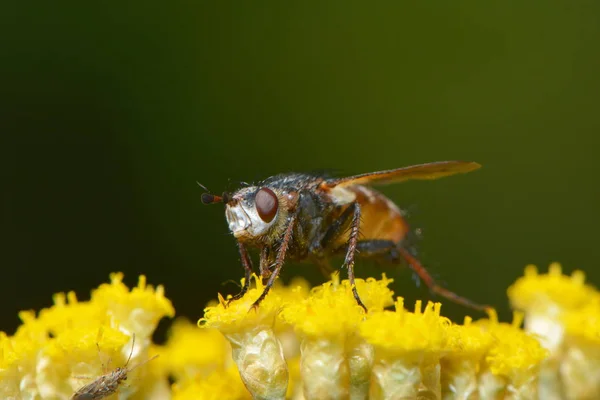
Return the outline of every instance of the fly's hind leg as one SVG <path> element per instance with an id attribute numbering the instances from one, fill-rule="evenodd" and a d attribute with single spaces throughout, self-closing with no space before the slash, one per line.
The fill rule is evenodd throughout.
<path id="1" fill-rule="evenodd" d="M 367 257 L 383 257 L 394 263 L 398 263 L 402 260 L 406 261 L 411 269 L 419 276 L 432 292 L 448 299 L 458 304 L 480 311 L 484 311 L 490 307 L 486 305 L 480 305 L 453 292 L 439 285 L 420 262 L 417 258 L 412 255 L 409 251 L 400 244 L 392 241 L 382 240 L 367 240 L 358 242 L 356 247 L 362 256 Z"/>

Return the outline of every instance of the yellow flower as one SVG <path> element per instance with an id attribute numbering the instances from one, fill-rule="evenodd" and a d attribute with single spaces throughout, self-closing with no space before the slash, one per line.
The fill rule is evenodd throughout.
<path id="1" fill-rule="evenodd" d="M 365 315 L 364 310 L 357 303 L 353 296 L 351 286 L 348 280 L 340 282 L 338 274 L 334 274 L 331 281 L 312 289 L 309 297 L 301 301 L 289 304 L 281 313 L 282 319 L 293 326 L 300 334 L 312 337 L 334 337 L 353 332 L 362 321 Z M 385 307 L 393 304 L 393 292 L 387 287 L 393 280 L 388 278 L 383 274 L 381 281 L 370 278 L 366 281 L 356 278 L 356 287 L 362 301 L 370 312 L 380 311 Z"/>
<path id="2" fill-rule="evenodd" d="M 81 387 L 113 369 L 124 365 L 131 350 L 131 345 L 126 346 L 129 342 L 130 338 L 122 332 L 103 325 L 99 321 L 95 326 L 83 327 L 65 330 L 52 339 L 48 343 L 41 351 L 37 369 L 37 378 L 41 395 L 47 398 L 68 397 Z"/>
<path id="3" fill-rule="evenodd" d="M 235 366 L 224 371 L 217 371 L 204 378 L 199 378 L 187 381 L 183 384 L 173 384 L 173 395 L 172 400 L 241 400 L 252 399 L 239 377 L 239 374 Z"/>
<path id="4" fill-rule="evenodd" d="M 249 289 L 242 298 L 229 303 L 219 294 L 219 304 L 205 308 L 205 317 L 199 321 L 199 325 L 206 328 L 216 328 L 228 339 L 232 347 L 232 355 L 244 383 L 255 398 L 283 398 L 287 390 L 288 380 L 288 372 L 283 353 L 282 347 L 273 330 L 276 316 L 283 306 L 282 298 L 277 288 L 273 288 L 268 295 L 257 308 L 251 307 L 263 292 L 264 286 L 260 278 L 253 276 L 255 287 Z"/>
<path id="5" fill-rule="evenodd" d="M 338 274 L 333 274 L 332 280 L 320 286 L 313 288 L 308 298 L 287 305 L 281 312 L 281 319 L 294 327 L 300 336 L 302 353 L 301 369 L 304 385 L 304 393 L 307 398 L 321 398 L 329 396 L 333 398 L 352 396 L 358 398 L 362 392 L 365 396 L 368 391 L 370 372 L 373 361 L 373 349 L 357 335 L 358 327 L 365 318 L 365 312 L 357 303 L 353 295 L 351 286 L 348 280 L 340 282 Z M 357 279 L 355 284 L 363 302 L 370 312 L 376 312 L 391 304 L 393 293 L 387 286 L 393 281 L 383 276 L 381 280 L 371 278 L 366 281 Z"/>
<path id="6" fill-rule="evenodd" d="M 432 396 L 439 399 L 441 395 L 439 359 L 448 346 L 450 321 L 446 318 L 440 316 L 441 304 L 429 302 L 423 312 L 421 300 L 416 302 L 414 314 L 405 310 L 402 297 L 398 299 L 395 305 L 396 312 L 386 311 L 369 315 L 367 319 L 360 327 L 360 335 L 375 348 L 375 363 L 373 367 L 370 392 L 370 398 L 376 399 L 424 396 Z"/>
<path id="7" fill-rule="evenodd" d="M 595 345 L 600 346 L 600 302 L 592 301 L 584 307 L 565 313 L 562 319 L 564 322 L 566 334 L 569 338 L 583 340 Z"/>
<path id="8" fill-rule="evenodd" d="M 575 310 L 584 306 L 598 298 L 598 294 L 593 287 L 585 284 L 585 274 L 580 271 L 575 271 L 570 277 L 562 274 L 561 267 L 557 262 L 550 265 L 548 274 L 538 274 L 536 266 L 528 265 L 525 269 L 525 275 L 514 283 L 507 291 L 513 308 L 525 311 L 525 326 L 528 331 L 538 334 L 542 339 L 544 346 L 553 352 L 557 350 L 562 341 L 563 333 L 563 327 L 560 319 L 563 312 L 570 310 Z"/>
<path id="9" fill-rule="evenodd" d="M 131 354 L 129 369 L 148 360 L 149 337 L 161 316 L 173 314 L 172 305 L 164 297 L 162 288 L 153 289 L 145 286 L 145 277 L 140 277 L 140 284 L 130 292 L 121 282 L 122 274 L 114 274 L 112 285 L 102 285 L 90 302 L 79 302 L 73 292 L 55 294 L 53 307 L 41 310 L 37 319 L 34 312 L 20 312 L 23 323 L 12 338 L 0 333 L 0 398 L 70 398 L 77 389 L 118 367 L 124 367 Z M 130 381 L 151 388 L 166 384 L 166 376 L 158 377 L 149 381 L 142 379 L 146 376 L 144 368 L 136 368 L 127 375 Z M 135 383 L 119 387 L 119 393 L 122 398 L 129 398 L 140 388 Z"/>
<path id="10" fill-rule="evenodd" d="M 441 369 L 442 391 L 458 398 L 466 399 L 476 395 L 478 389 L 477 384 L 477 379 L 484 357 L 492 343 L 492 336 L 473 323 L 471 317 L 466 317 L 463 325 L 452 325 L 448 332 L 449 336 L 448 351 L 441 360 Z"/>
<path id="11" fill-rule="evenodd" d="M 41 309 L 38 320 L 54 337 L 64 332 L 73 329 L 96 327 L 100 324 L 108 324 L 109 319 L 105 305 L 94 302 L 79 302 L 74 291 L 67 294 L 63 293 L 58 293 L 53 296 L 54 305 L 47 309 Z"/>
<path id="12" fill-rule="evenodd" d="M 585 284 L 585 274 L 581 271 L 576 271 L 570 276 L 563 275 L 560 263 L 551 263 L 548 274 L 538 274 L 537 268 L 533 265 L 528 265 L 525 269 L 524 277 L 517 280 L 508 290 L 508 295 L 514 308 L 529 311 L 553 312 L 552 308 L 569 309 L 575 309 L 587 305 L 592 298 L 597 298 L 598 294 L 592 286 Z"/>
<path id="13" fill-rule="evenodd" d="M 23 311 L 18 314 L 22 324 L 12 337 L 8 337 L 4 332 L 0 333 L 1 340 L 0 369 L 0 393 L 7 398 L 15 395 L 17 399 L 22 395 L 34 398 L 40 394 L 36 382 L 36 371 L 40 349 L 48 342 L 48 335 L 44 326 L 37 320 L 33 311 Z"/>
<path id="14" fill-rule="evenodd" d="M 171 303 L 164 295 L 164 288 L 160 285 L 154 289 L 151 285 L 147 285 L 145 276 L 141 275 L 137 286 L 130 291 L 122 281 L 123 273 L 114 273 L 110 275 L 111 284 L 103 284 L 97 289 L 92 291 L 91 302 L 105 307 L 108 315 L 111 319 L 111 326 L 117 326 L 122 330 L 136 334 L 139 340 L 145 340 L 150 337 L 162 317 L 174 317 L 175 311 Z"/>
<path id="15" fill-rule="evenodd" d="M 274 287 L 270 292 L 266 298 L 261 302 L 259 307 L 255 309 L 251 307 L 265 289 L 261 279 L 255 275 L 252 276 L 255 283 L 255 287 L 249 289 L 245 295 L 240 299 L 230 302 L 229 303 L 230 295 L 227 300 L 218 294 L 219 303 L 214 306 L 205 307 L 204 318 L 199 320 L 199 325 L 206 328 L 216 328 L 225 334 L 238 332 L 250 328 L 263 325 L 271 325 L 274 323 L 276 314 L 279 312 L 283 305 L 278 291 Z"/>
<path id="16" fill-rule="evenodd" d="M 529 332 L 534 333 L 544 347 L 550 351 L 549 357 L 544 361 L 540 374 L 539 394 L 541 398 L 557 399 L 556 394 L 561 392 L 560 384 L 565 332 L 564 316 L 570 313 L 586 307 L 587 304 L 600 301 L 598 292 L 590 285 L 585 284 L 585 274 L 580 271 L 573 272 L 571 276 L 563 275 L 560 264 L 554 263 L 550 265 L 548 274 L 538 274 L 536 267 L 532 265 L 527 266 L 525 270 L 525 276 L 517 280 L 508 290 L 508 295 L 514 308 L 525 311 L 525 329 Z"/>
<path id="17" fill-rule="evenodd" d="M 348 280 L 342 281 L 336 273 L 329 282 L 310 290 L 306 281 L 295 281 L 287 287 L 277 282 L 258 308 L 250 308 L 264 289 L 261 279 L 254 276 L 253 286 L 242 299 L 229 303 L 222 297 L 205 309 L 205 317 L 196 326 L 183 318 L 173 322 L 165 345 L 153 345 L 151 335 L 161 317 L 175 315 L 161 285 L 153 289 L 141 275 L 138 285 L 131 290 L 123 285 L 123 274 L 111 274 L 111 282 L 93 291 L 90 301 L 78 301 L 74 292 L 54 294 L 54 305 L 39 312 L 25 311 L 20 313 L 22 324 L 12 336 L 0 331 L 0 398 L 15 399 L 70 398 L 77 389 L 118 367 L 129 367 L 127 382 L 119 386 L 117 397 L 130 400 L 185 399 L 293 399 L 344 398 L 359 399 L 417 398 L 446 399 L 488 398 L 521 399 L 600 398 L 600 294 L 584 281 L 581 271 L 564 277 L 558 264 L 552 264 L 548 274 L 538 274 L 534 266 L 527 266 L 525 274 L 508 291 L 512 304 L 526 313 L 516 312 L 511 323 L 500 323 L 494 310 L 489 310 L 488 318 L 473 322 L 468 316 L 462 325 L 456 325 L 440 315 L 441 304 L 429 302 L 425 307 L 418 300 L 413 312 L 405 310 L 403 299 L 398 297 L 394 311 L 383 310 L 393 302 L 393 292 L 388 288 L 391 278 L 356 280 L 356 287 L 369 313 L 357 305 Z M 145 364 L 155 354 L 161 355 L 158 360 Z M 520 329 L 524 317 L 527 331 Z"/>
<path id="18" fill-rule="evenodd" d="M 18 362 L 23 355 L 18 352 L 15 348 L 14 339 L 8 337 L 4 332 L 0 332 L 0 397 L 8 399 L 20 397 L 20 393 L 21 380 L 23 376 L 19 368 Z"/>
<path id="19" fill-rule="evenodd" d="M 217 369 L 224 369 L 231 360 L 231 347 L 228 342 L 217 329 L 202 329 L 183 318 L 177 318 L 171 327 L 166 345 L 161 347 L 159 351 L 161 355 L 160 363 L 164 366 L 165 372 L 174 377 L 176 381 L 192 378 L 198 376 L 205 376 Z"/>
<path id="20" fill-rule="evenodd" d="M 509 392 L 514 398 L 521 399 L 537 398 L 537 386 L 540 367 L 548 352 L 543 348 L 535 337 L 522 331 L 520 327 L 523 320 L 523 314 L 515 313 L 512 324 L 499 323 L 495 311 L 489 310 L 489 319 L 481 319 L 475 323 L 491 336 L 493 340 L 485 358 L 487 370 L 495 377 L 483 378 L 481 392 L 494 396 L 499 391 Z"/>
<path id="21" fill-rule="evenodd" d="M 600 398 L 600 304 L 593 300 L 589 305 L 583 308 L 566 313 L 563 318 L 565 326 L 565 342 L 560 363 L 560 374 L 564 392 L 569 394 L 574 398 L 590 399 L 595 398 Z"/>
<path id="22" fill-rule="evenodd" d="M 416 302 L 414 313 L 405 310 L 403 299 L 399 297 L 395 304 L 396 312 L 386 311 L 379 313 L 374 313 L 360 326 L 360 333 L 369 343 L 373 344 L 382 355 L 393 357 L 413 357 L 420 360 L 425 355 L 437 355 L 446 349 L 449 337 L 447 332 L 451 322 L 446 318 L 440 316 L 441 304 L 429 302 L 423 312 L 421 300 Z"/>

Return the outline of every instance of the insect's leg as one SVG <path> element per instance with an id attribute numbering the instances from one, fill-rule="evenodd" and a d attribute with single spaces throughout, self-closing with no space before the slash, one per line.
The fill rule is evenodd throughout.
<path id="1" fill-rule="evenodd" d="M 247 251 L 245 247 L 242 243 L 238 241 L 239 252 L 241 257 L 242 264 L 245 270 L 245 277 L 244 284 L 240 292 L 229 299 L 228 303 L 232 301 L 237 300 L 244 296 L 249 288 L 253 267 L 251 258 L 249 256 Z"/>
<path id="2" fill-rule="evenodd" d="M 271 255 L 270 253 L 270 249 L 268 246 L 264 246 L 261 248 L 259 269 L 263 284 L 266 282 L 271 273 L 270 267 L 272 263 Z"/>
<path id="3" fill-rule="evenodd" d="M 396 248 L 398 245 L 394 242 L 389 240 L 375 239 L 370 240 L 364 240 L 358 241 L 357 246 L 357 250 L 360 254 L 361 257 L 375 257 L 373 258 L 381 257 L 393 262 L 399 261 L 399 254 Z"/>
<path id="4" fill-rule="evenodd" d="M 325 233 L 320 239 L 318 243 L 313 247 L 319 247 L 319 250 L 326 249 L 341 235 L 344 234 L 350 225 L 353 216 L 355 211 L 355 207 L 354 205 L 358 203 L 352 203 L 346 208 L 338 218 L 329 227 Z"/>
<path id="5" fill-rule="evenodd" d="M 382 240 L 365 240 L 358 243 L 357 248 L 360 252 L 361 256 L 368 257 L 386 257 L 389 261 L 398 262 L 402 259 L 406 261 L 411 269 L 421 278 L 432 292 L 444 297 L 454 302 L 473 309 L 484 311 L 488 306 L 475 303 L 444 288 L 435 282 L 433 278 L 422 264 L 403 246 L 392 241 Z"/>
<path id="6" fill-rule="evenodd" d="M 359 233 L 359 229 L 361 212 L 360 205 L 356 202 L 349 207 L 353 209 L 353 215 L 345 260 L 344 263 L 348 270 L 348 277 L 355 300 L 366 312 L 367 308 L 362 302 L 356 289 L 354 273 L 354 262 Z"/>
<path id="7" fill-rule="evenodd" d="M 263 292 L 254 303 L 251 309 L 256 309 L 262 301 L 266 296 L 274 283 L 280 272 L 284 261 L 285 257 L 292 235 L 293 230 L 296 222 L 296 215 L 292 214 L 288 223 L 282 240 L 280 244 L 276 258 L 275 264 L 274 268 L 264 289 Z"/>
<path id="8" fill-rule="evenodd" d="M 480 305 L 455 293 L 444 288 L 435 282 L 435 281 L 425 268 L 409 251 L 399 245 L 397 249 L 402 257 L 406 260 L 410 267 L 425 283 L 431 291 L 454 302 L 473 309 L 481 311 L 484 311 L 492 307 L 486 305 Z"/>

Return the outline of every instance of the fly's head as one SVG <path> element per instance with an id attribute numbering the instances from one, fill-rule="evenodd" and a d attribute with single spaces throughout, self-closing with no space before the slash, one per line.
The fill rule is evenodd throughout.
<path id="1" fill-rule="evenodd" d="M 202 194 L 202 203 L 207 204 L 222 202 L 226 205 L 225 215 L 230 230 L 236 239 L 245 242 L 255 242 L 270 243 L 274 238 L 278 238 L 285 228 L 286 221 L 289 214 L 296 206 L 298 197 L 297 192 L 266 186 L 252 186 L 243 188 L 231 194 L 225 193 L 221 196 L 217 196 L 207 193 Z"/>

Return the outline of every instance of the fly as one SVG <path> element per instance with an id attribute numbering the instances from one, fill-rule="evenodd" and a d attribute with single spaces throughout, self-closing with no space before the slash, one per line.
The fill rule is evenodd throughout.
<path id="1" fill-rule="evenodd" d="M 266 296 L 279 274 L 286 259 L 316 263 L 324 271 L 330 270 L 329 260 L 336 255 L 345 254 L 344 263 L 356 302 L 367 311 L 355 287 L 354 265 L 356 254 L 394 264 L 406 262 L 433 292 L 462 305 L 482 311 L 488 306 L 479 305 L 444 288 L 437 283 L 420 262 L 407 248 L 405 242 L 409 227 L 399 207 L 384 195 L 370 187 L 370 185 L 395 183 L 411 180 L 431 180 L 461 173 L 471 172 L 481 167 L 479 163 L 459 161 L 442 161 L 340 178 L 328 178 L 324 176 L 299 173 L 280 174 L 269 178 L 257 184 L 244 187 L 232 193 L 223 193 L 222 197 L 204 192 L 201 199 L 204 204 L 225 203 L 225 215 L 231 232 L 236 239 L 246 279 L 242 290 L 230 300 L 240 299 L 248 291 L 253 266 L 246 247 L 254 247 L 260 250 L 260 275 L 266 283 L 264 290 L 252 306 L 256 308 Z"/>

